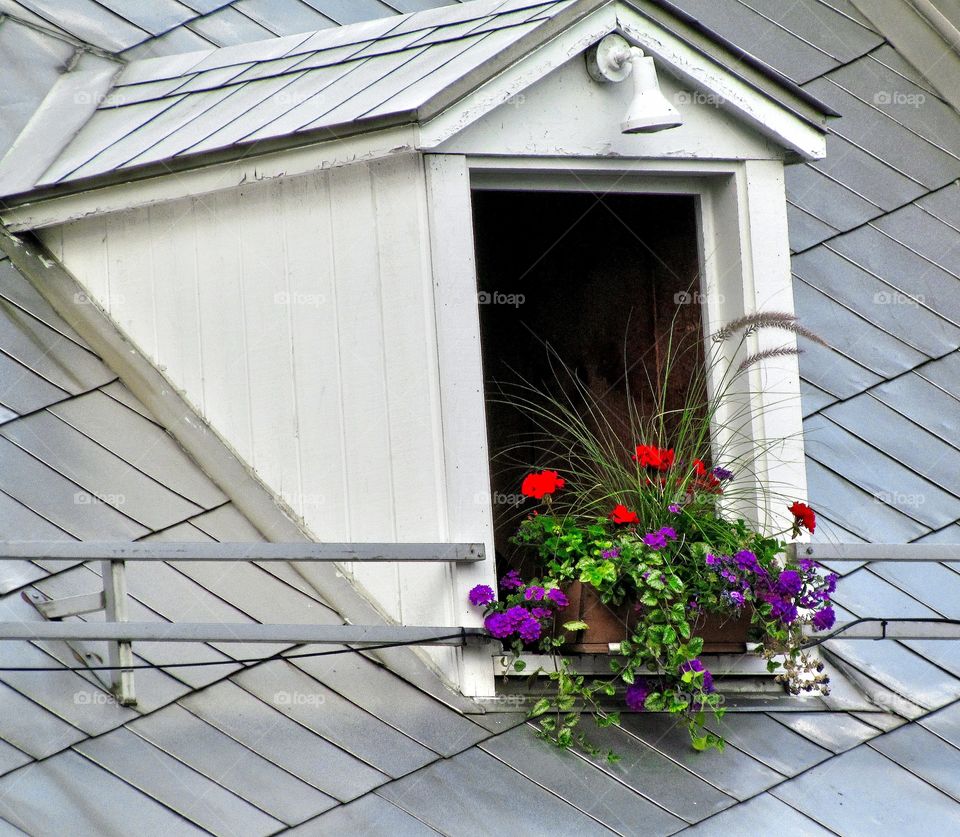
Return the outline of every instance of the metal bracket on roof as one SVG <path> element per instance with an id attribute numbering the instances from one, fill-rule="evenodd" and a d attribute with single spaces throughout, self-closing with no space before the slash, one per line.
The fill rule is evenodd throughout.
<path id="1" fill-rule="evenodd" d="M 68 597 L 52 600 L 44 599 L 37 591 L 24 591 L 22 598 L 34 606 L 47 620 L 58 621 L 66 617 L 104 610 L 106 622 L 128 622 L 125 562 L 121 560 L 102 560 L 103 592 Z M 108 663 L 112 668 L 110 674 L 110 687 L 119 704 L 126 706 L 136 705 L 133 671 L 125 667 L 133 665 L 132 643 L 127 640 L 108 640 Z"/>

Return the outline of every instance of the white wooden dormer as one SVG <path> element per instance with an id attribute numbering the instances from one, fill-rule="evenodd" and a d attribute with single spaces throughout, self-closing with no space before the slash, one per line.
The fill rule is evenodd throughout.
<path id="1" fill-rule="evenodd" d="M 466 568 L 419 566 L 357 568 L 353 578 L 390 618 L 408 624 L 479 624 L 478 612 L 465 602 L 468 588 L 495 580 L 471 195 L 474 189 L 617 192 L 692 196 L 696 203 L 706 330 L 754 309 L 793 311 L 783 176 L 785 162 L 824 156 L 822 114 L 802 93 L 739 58 L 652 2 L 585 2 L 567 4 L 541 35 L 511 44 L 509 61 L 482 63 L 453 78 L 404 122 L 364 132 L 359 122 L 351 135 L 229 161 L 200 159 L 188 170 L 31 201 L 1 214 L 18 229 L 32 229 L 166 377 L 319 541 L 486 542 L 488 560 Z M 655 58 L 661 89 L 682 115 L 684 125 L 654 134 L 624 135 L 619 124 L 632 96 L 631 84 L 598 84 L 586 73 L 585 50 L 614 31 Z M 805 496 L 798 371 L 795 358 L 776 358 L 757 365 L 751 381 L 755 405 L 768 408 L 754 436 L 792 439 L 763 462 L 767 478 Z M 436 649 L 430 652 L 443 674 L 470 695 L 493 694 L 492 662 L 475 651 Z"/>

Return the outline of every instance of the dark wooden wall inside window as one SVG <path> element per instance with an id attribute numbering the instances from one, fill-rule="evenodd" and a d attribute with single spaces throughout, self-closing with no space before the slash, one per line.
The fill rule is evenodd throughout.
<path id="1" fill-rule="evenodd" d="M 560 192 L 476 191 L 473 202 L 484 368 L 488 394 L 496 393 L 499 382 L 514 382 L 519 375 L 539 385 L 556 387 L 545 344 L 600 398 L 608 418 L 623 428 L 625 450 L 642 440 L 630 440 L 626 417 L 627 380 L 634 397 L 649 390 L 645 376 L 656 373 L 661 362 L 658 349 L 676 314 L 681 330 L 698 335 L 702 329 L 699 299 L 697 230 L 694 201 L 692 197 Z M 523 511 L 513 504 L 525 468 L 497 454 L 534 430 L 517 411 L 488 399 L 487 412 L 497 549 L 503 556 L 510 553 L 507 541 Z M 680 403 L 687 374 L 675 369 L 667 402 Z M 530 465 L 536 464 L 534 450 L 529 451 Z"/>

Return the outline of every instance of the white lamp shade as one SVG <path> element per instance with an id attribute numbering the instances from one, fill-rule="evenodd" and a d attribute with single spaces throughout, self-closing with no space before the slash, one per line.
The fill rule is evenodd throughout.
<path id="1" fill-rule="evenodd" d="M 681 114 L 667 99 L 660 90 L 653 58 L 634 53 L 630 60 L 633 66 L 632 74 L 634 78 L 635 95 L 621 124 L 622 133 L 635 133 L 652 132 L 679 126 L 683 121 Z"/>

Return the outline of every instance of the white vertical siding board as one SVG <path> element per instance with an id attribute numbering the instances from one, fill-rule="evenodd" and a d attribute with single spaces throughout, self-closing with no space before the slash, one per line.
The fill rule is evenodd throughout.
<path id="1" fill-rule="evenodd" d="M 266 483 L 282 496 L 292 496 L 294 510 L 300 513 L 297 435 L 292 382 L 294 373 L 290 339 L 289 306 L 285 301 L 286 287 L 286 264 L 281 223 L 282 216 L 281 187 L 276 180 L 243 188 L 235 193 L 236 206 L 232 245 L 240 251 L 242 264 L 244 321 L 250 394 L 250 418 L 253 453 L 252 465 Z"/>
<path id="2" fill-rule="evenodd" d="M 435 302 L 448 521 L 450 541 L 485 542 L 486 560 L 454 571 L 453 597 L 457 625 L 480 625 L 479 610 L 468 605 L 467 591 L 477 583 L 495 585 L 495 565 L 480 337 L 469 176 L 465 158 L 458 155 L 429 155 L 425 158 L 430 209 L 430 239 Z M 461 650 L 459 681 L 466 694 L 493 695 L 493 672 L 489 657 L 478 650 Z"/>
<path id="3" fill-rule="evenodd" d="M 230 193 L 220 193 L 193 200 L 193 212 L 196 226 L 197 268 L 199 278 L 200 320 L 200 343 L 203 360 L 202 373 L 205 417 L 239 454 L 245 462 L 252 462 L 252 444 L 250 418 L 250 396 L 247 371 L 247 350 L 243 316 L 241 263 L 235 239 L 236 197 Z"/>
<path id="4" fill-rule="evenodd" d="M 391 468 L 393 479 L 397 535 L 399 541 L 425 542 L 446 537 L 443 488 L 435 328 L 432 300 L 432 280 L 427 243 L 426 201 L 424 173 L 420 156 L 411 153 L 372 164 L 377 216 L 377 247 L 379 251 L 387 390 L 390 406 Z M 399 567 L 400 614 L 403 624 L 456 624 L 452 601 L 453 575 L 450 565 Z M 450 679 L 456 675 L 456 652 L 452 649 L 437 649 L 430 654 Z"/>
<path id="5" fill-rule="evenodd" d="M 130 335 L 137 335 L 135 341 L 149 357 L 156 358 L 156 339 L 152 271 L 153 267 L 149 243 L 149 222 L 147 208 L 141 208 L 131 212 L 113 214 L 106 219 L 106 242 L 108 261 L 107 309 L 121 330 Z"/>
<path id="6" fill-rule="evenodd" d="M 156 361 L 162 372 L 182 390 L 190 394 L 190 398 L 202 412 L 202 381 L 200 357 L 200 316 L 198 308 L 198 282 L 196 258 L 195 220 L 191 200 L 152 205 L 148 210 L 156 333 Z"/>
<path id="7" fill-rule="evenodd" d="M 335 280 L 333 269 L 333 239 L 328 173 L 319 172 L 314 175 L 289 179 L 283 182 L 283 211 L 287 282 L 294 374 L 294 401 L 301 468 L 300 487 L 302 513 L 312 532 L 322 540 L 337 542 L 349 539 L 342 403 Z"/>
<path id="8" fill-rule="evenodd" d="M 376 221 L 370 169 L 367 163 L 331 170 L 330 178 L 339 337 L 339 350 L 348 480 L 347 491 L 351 540 L 363 541 L 390 541 L 396 537 L 393 503 L 394 487 L 390 467 L 389 405 L 387 401 L 379 262 L 376 247 Z M 394 619 L 399 617 L 399 596 L 396 567 L 384 569 L 356 567 L 353 575 Z"/>
<path id="9" fill-rule="evenodd" d="M 770 491 L 767 525 L 776 530 L 790 523 L 783 499 L 805 501 L 807 497 L 805 473 L 799 367 L 797 356 L 771 357 L 755 365 L 751 373 L 751 388 L 759 426 L 754 438 L 758 440 L 781 439 L 781 444 L 760 453 L 763 470 L 760 475 Z M 745 292 L 753 294 L 745 300 L 749 310 L 795 313 L 787 222 L 783 165 L 772 161 L 746 161 L 744 182 L 747 219 L 744 235 L 749 242 L 751 275 L 744 271 Z M 789 332 L 767 330 L 758 334 L 757 351 L 783 346 L 796 348 L 796 337 Z"/>
<path id="10" fill-rule="evenodd" d="M 81 221 L 72 222 L 60 228 L 60 257 L 88 293 L 90 297 L 103 307 L 107 307 L 107 285 L 106 218 L 101 216 Z M 42 241 L 49 246 L 51 231 L 45 231 Z"/>

